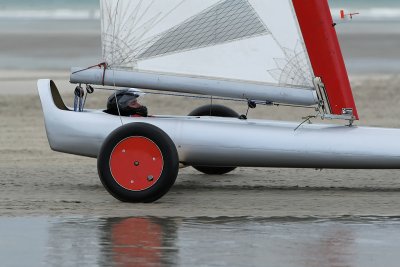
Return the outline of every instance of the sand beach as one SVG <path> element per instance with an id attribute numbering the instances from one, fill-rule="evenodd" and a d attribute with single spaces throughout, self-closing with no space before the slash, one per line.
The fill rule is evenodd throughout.
<path id="1" fill-rule="evenodd" d="M 331 221 L 338 230 L 332 234 L 337 251 L 336 265 L 324 265 L 326 259 L 320 258 L 311 264 L 307 260 L 297 265 L 295 259 L 313 255 L 313 248 L 283 265 L 277 258 L 274 266 L 371 266 L 369 261 L 352 262 L 346 260 L 346 253 L 337 248 L 342 242 L 354 244 L 360 236 L 369 232 L 369 225 L 392 224 L 396 230 L 400 204 L 400 170 L 323 170 L 256 168 L 238 168 L 230 174 L 221 176 L 204 175 L 189 167 L 181 169 L 175 185 L 166 196 L 153 204 L 132 204 L 119 202 L 105 191 L 97 175 L 96 160 L 53 152 L 48 146 L 41 107 L 36 87 L 37 78 L 49 78 L 55 81 L 67 105 L 72 106 L 74 85 L 69 84 L 69 67 L 74 66 L 89 66 L 102 61 L 98 21 L 55 21 L 50 24 L 46 21 L 19 21 L 10 28 L 3 20 L 0 24 L 0 171 L 0 212 L 5 228 L 18 223 L 24 224 L 25 217 L 50 230 L 51 253 L 58 253 L 54 239 L 69 240 L 63 235 L 66 225 L 76 225 L 73 239 L 80 235 L 76 229 L 87 229 L 88 224 L 106 232 L 119 224 L 114 218 L 143 218 L 150 225 L 161 227 L 161 235 L 165 240 L 176 239 L 176 244 L 161 257 L 166 265 L 187 266 L 201 262 L 200 255 L 192 262 L 188 260 L 197 251 L 190 244 L 206 233 L 203 229 L 218 229 L 222 231 L 210 232 L 221 238 L 230 239 L 221 234 L 226 227 L 243 231 L 248 227 L 269 237 L 273 232 L 265 232 L 257 226 L 279 227 L 288 224 L 289 228 L 278 228 L 285 237 L 288 229 L 296 233 L 294 238 L 307 248 L 310 240 L 301 233 L 305 229 L 311 234 L 315 229 L 323 238 Z M 361 120 L 355 125 L 400 128 L 400 52 L 400 22 L 387 22 L 383 25 L 375 23 L 354 24 L 348 27 L 340 26 L 338 32 Z M 210 103 L 203 100 L 147 95 L 142 100 L 152 114 L 166 114 L 185 115 L 198 106 Z M 311 115 L 311 110 L 282 107 L 260 107 L 250 112 L 248 117 L 301 122 L 303 116 Z M 70 264 L 106 265 L 110 260 L 108 253 L 87 251 L 88 255 L 103 255 L 102 260 L 84 259 L 76 260 L 79 248 L 69 259 Z M 104 108 L 109 92 L 98 91 L 87 100 L 88 108 Z M 263 248 L 271 246 L 244 233 L 238 246 L 245 247 L 251 244 L 260 244 Z M 358 255 L 367 256 L 375 248 L 367 245 L 365 249 L 349 248 L 354 258 Z M 214 255 L 214 266 L 235 262 L 235 258 Z M 397 248 L 396 244 L 383 236 L 395 233 L 390 231 L 370 240 L 387 241 L 390 248 Z M 220 102 L 243 114 L 247 110 L 243 104 Z M 342 223 L 343 218 L 353 223 L 361 221 L 366 228 L 349 227 Z M 386 266 L 396 266 L 394 253 L 389 249 L 383 251 L 389 252 Z M 296 247 L 281 246 L 281 260 L 287 251 L 297 251 Z M 143 266 L 161 266 L 155 258 L 143 257 L 151 263 Z M 347 234 L 356 236 L 350 243 L 338 237 Z M 44 266 L 57 264 L 62 261 L 52 257 Z M 179 256 L 171 252 L 180 247 L 181 261 L 172 260 Z M 252 266 L 262 266 L 263 257 L 256 258 Z M 206 246 L 200 246 L 201 256 L 210 253 Z M 315 227 L 310 229 L 308 220 L 317 220 Z M 179 240 L 177 232 L 189 239 L 185 241 Z M 10 266 L 18 266 L 13 259 L 9 258 Z M 320 224 L 318 220 L 328 220 L 328 224 Z M 322 121 L 322 123 L 344 123 L 340 122 Z M 317 248 L 327 244 L 316 243 Z M 246 264 L 237 260 L 241 267 Z M 5 244 L 0 244 L 5 252 Z M 171 228 L 175 234 L 171 237 Z M 303 224 L 297 225 L 299 219 Z"/>
<path id="2" fill-rule="evenodd" d="M 0 70 L 2 119 L 0 155 L 2 189 L 1 213 L 9 215 L 26 215 L 91 214 L 100 216 L 143 215 L 161 216 L 166 213 L 178 216 L 304 216 L 376 215 L 397 215 L 400 186 L 398 170 L 365 171 L 361 170 L 335 170 L 267 169 L 240 168 L 231 174 L 219 177 L 202 175 L 191 168 L 182 169 L 173 190 L 164 198 L 154 205 L 134 205 L 119 203 L 106 193 L 97 177 L 95 160 L 52 152 L 47 143 L 41 107 L 36 88 L 36 81 L 40 78 L 51 78 L 57 83 L 66 103 L 71 106 L 73 85 L 68 83 L 69 75 L 68 70 L 54 70 L 36 69 L 27 63 L 32 68 L 25 70 Z M 356 125 L 387 127 L 400 127 L 400 121 L 396 115 L 400 113 L 398 87 L 400 76 L 395 73 L 380 73 L 378 69 L 375 73 L 359 73 L 355 70 L 350 76 L 356 101 L 362 119 Z M 58 42 L 50 42 L 42 35 L 13 34 L 7 35 L 7 42 L 1 44 L 1 51 L 11 56 L 15 54 L 25 57 L 24 53 L 34 57 L 33 61 L 43 62 L 42 53 L 47 53 L 51 60 L 67 64 L 60 58 L 79 58 L 81 53 L 94 61 L 100 51 L 96 34 L 49 34 Z M 394 55 L 396 42 L 390 42 L 392 54 L 388 49 L 378 49 L 375 53 L 371 52 L 378 42 L 380 34 L 341 35 L 344 54 L 355 55 L 348 58 L 350 62 L 367 56 L 362 51 L 380 59 Z M 149 96 L 142 100 L 153 114 L 188 114 L 194 107 L 208 104 L 209 100 L 196 100 L 177 97 Z M 250 113 L 249 117 L 296 121 L 301 122 L 301 116 L 310 115 L 311 110 L 280 107 L 260 107 Z M 88 101 L 88 108 L 104 108 L 108 92 L 97 91 Z M 221 102 L 243 114 L 246 109 L 245 105 Z M 393 34 L 391 38 L 400 42 L 400 35 Z M 357 50 L 355 42 L 364 46 L 364 50 Z M 390 60 L 397 60 L 395 55 Z M 40 46 L 31 44 L 39 42 Z M 372 40 L 365 43 L 364 39 Z"/>

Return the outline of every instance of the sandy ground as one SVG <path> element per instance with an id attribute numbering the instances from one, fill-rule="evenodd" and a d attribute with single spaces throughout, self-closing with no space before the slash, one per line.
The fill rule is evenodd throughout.
<path id="1" fill-rule="evenodd" d="M 131 216 L 176 216 L 191 217 L 202 216 L 311 217 L 333 217 L 345 215 L 379 215 L 398 216 L 400 203 L 400 174 L 398 170 L 324 170 L 239 168 L 227 176 L 204 176 L 191 168 L 182 169 L 175 185 L 165 197 L 153 204 L 126 204 L 113 199 L 103 188 L 97 176 L 96 160 L 53 152 L 49 148 L 45 134 L 42 111 L 36 89 L 36 80 L 40 78 L 51 78 L 55 80 L 67 104 L 71 106 L 73 86 L 68 83 L 68 68 L 72 66 L 88 66 L 100 62 L 101 53 L 98 21 L 55 21 L 51 23 L 44 21 L 22 21 L 14 21 L 12 26 L 6 21 L 0 21 L 0 171 L 0 214 L 6 216 L 27 216 L 31 215 L 58 216 L 91 215 L 100 217 Z M 399 107 L 400 61 L 398 50 L 400 43 L 399 22 L 390 23 L 352 24 L 337 26 L 344 56 L 351 73 L 369 72 L 390 74 L 351 75 L 351 81 L 361 120 L 358 125 L 390 127 L 400 127 Z M 143 100 L 153 114 L 187 114 L 196 107 L 208 103 L 208 101 L 170 97 L 146 96 Z M 282 120 L 301 121 L 302 116 L 310 115 L 313 111 L 279 107 L 261 107 L 251 111 L 249 117 Z M 108 93 L 97 92 L 88 99 L 88 107 L 103 109 Z M 245 113 L 246 106 L 228 104 L 239 113 Z M 10 72 L 3 69 L 15 69 Z"/>
<path id="2" fill-rule="evenodd" d="M 376 266 L 378 262 L 385 266 L 398 266 L 398 232 L 400 213 L 400 170 L 322 170 L 254 168 L 239 168 L 225 176 L 206 176 L 189 167 L 181 170 L 176 183 L 168 194 L 154 204 L 132 204 L 119 202 L 109 195 L 102 186 L 97 175 L 96 160 L 51 151 L 46 138 L 41 107 L 36 87 L 37 78 L 50 78 L 55 80 L 67 104 L 72 106 L 72 93 L 74 86 L 68 83 L 68 69 L 72 66 L 89 66 L 101 61 L 99 21 L 76 21 L 8 20 L 0 20 L 0 257 L 3 266 L 25 266 L 35 264 L 45 266 L 109 266 L 111 262 L 123 266 L 191 266 L 206 265 L 265 266 L 265 261 L 274 266 Z M 347 66 L 351 74 L 351 81 L 361 120 L 357 125 L 400 128 L 399 112 L 400 54 L 400 22 L 374 22 L 344 24 L 336 26 Z M 170 114 L 183 115 L 210 101 L 147 95 L 142 100 L 153 114 Z M 312 114 L 311 110 L 280 107 L 259 107 L 250 112 L 249 118 L 301 121 L 301 117 Z M 104 108 L 109 92 L 96 91 L 88 100 L 88 108 Z M 246 112 L 246 105 L 224 103 L 241 113 Z"/>
<path id="3" fill-rule="evenodd" d="M 36 92 L 36 78 L 45 77 L 55 79 L 67 104 L 71 106 L 73 86 L 67 83 L 68 73 L 53 71 L 38 72 L 34 71 L 2 71 L 0 75 L 0 170 L 0 214 L 7 216 L 47 215 L 54 216 L 89 215 L 105 217 L 126 216 L 180 216 L 185 217 L 206 216 L 305 217 L 332 217 L 348 215 L 400 216 L 400 182 L 398 170 L 325 170 L 240 168 L 228 175 L 220 176 L 206 176 L 189 167 L 181 170 L 175 185 L 167 195 L 154 204 L 133 204 L 121 203 L 110 196 L 103 188 L 98 178 L 96 168 L 96 160 L 53 152 L 49 148 L 46 138 L 40 101 Z M 400 121 L 397 116 L 400 112 L 399 102 L 400 98 L 399 90 L 400 76 L 392 75 L 360 75 L 351 77 L 355 97 L 362 119 L 357 125 L 365 125 L 389 127 L 400 127 Z M 147 95 L 143 100 L 153 114 L 186 114 L 196 107 L 209 101 Z M 249 117 L 301 121 L 301 116 L 310 114 L 311 110 L 303 110 L 279 107 L 260 107 L 250 113 Z M 97 92 L 88 101 L 88 107 L 103 108 L 108 93 Z M 241 114 L 247 108 L 242 105 L 232 106 Z"/>

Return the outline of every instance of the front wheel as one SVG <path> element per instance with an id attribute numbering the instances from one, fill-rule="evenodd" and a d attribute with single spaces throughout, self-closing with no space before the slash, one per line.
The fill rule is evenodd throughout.
<path id="1" fill-rule="evenodd" d="M 107 137 L 102 146 L 99 153 L 97 166 L 100 179 L 102 183 L 109 193 L 121 201 L 128 202 L 152 202 L 157 200 L 167 193 L 174 183 L 178 174 L 179 164 L 178 154 L 175 146 L 173 142 L 167 134 L 157 127 L 146 123 L 132 123 L 123 126 L 115 130 Z"/>
<path id="2" fill-rule="evenodd" d="M 221 105 L 205 105 L 193 110 L 190 114 L 189 112 L 189 116 L 209 116 L 224 117 L 228 117 L 239 118 L 239 114 L 233 110 L 225 106 Z M 193 166 L 193 168 L 205 174 L 212 175 L 222 175 L 230 172 L 237 168 L 235 167 L 224 167 L 202 166 Z"/>

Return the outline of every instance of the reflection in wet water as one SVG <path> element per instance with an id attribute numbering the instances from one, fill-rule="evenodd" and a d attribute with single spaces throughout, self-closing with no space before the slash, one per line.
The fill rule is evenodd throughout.
<path id="1" fill-rule="evenodd" d="M 176 257 L 178 250 L 175 244 L 176 238 L 176 223 L 172 220 L 167 219 L 145 218 L 117 218 L 107 220 L 101 237 L 102 242 L 110 245 L 104 247 L 102 255 L 107 255 L 110 257 L 104 257 L 102 264 L 106 265 L 111 262 L 118 266 L 158 266 L 175 265 Z"/>
<path id="2" fill-rule="evenodd" d="M 100 219 L 76 218 L 72 219 L 58 218 L 0 218 L 0 252 L 1 266 L 267 266 L 398 266 L 400 245 L 400 220 L 395 218 L 340 218 L 333 220 L 285 218 L 274 219 L 238 218 L 114 218 Z"/>

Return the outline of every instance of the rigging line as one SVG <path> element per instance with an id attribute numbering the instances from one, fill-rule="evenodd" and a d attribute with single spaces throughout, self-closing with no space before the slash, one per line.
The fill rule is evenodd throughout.
<path id="1" fill-rule="evenodd" d="M 112 64 L 114 64 L 115 45 L 115 40 L 116 36 L 115 35 L 116 23 L 116 19 L 118 14 L 118 10 L 119 4 L 120 1 L 118 0 L 116 6 L 114 14 L 114 19 L 113 28 L 112 39 L 111 48 L 112 46 L 111 52 Z"/>
<path id="2" fill-rule="evenodd" d="M 213 100 L 213 96 L 211 96 L 210 99 L 210 112 L 209 116 L 212 116 Z"/>
<path id="3" fill-rule="evenodd" d="M 106 24 L 105 22 L 105 18 L 108 18 L 108 21 L 110 22 L 112 21 L 111 10 L 111 3 L 109 4 L 108 5 L 106 1 L 101 1 L 102 7 L 101 5 L 101 9 L 105 12 L 101 12 L 102 22 L 103 27 L 102 29 L 106 32 L 108 32 L 111 26 L 111 24 L 112 23 L 108 23 L 106 28 L 105 29 Z"/>
<path id="4" fill-rule="evenodd" d="M 278 39 L 274 34 L 268 25 L 261 19 L 260 18 L 256 10 L 254 10 L 254 7 L 249 3 L 253 10 L 257 16 L 262 25 L 266 28 L 269 33 L 274 41 L 282 52 L 287 60 L 288 62 L 290 58 L 288 53 L 287 48 L 286 48 L 280 43 Z M 296 57 L 296 61 L 298 61 L 296 53 L 296 51 L 294 51 L 295 57 Z M 296 50 L 296 48 L 299 42 L 299 40 L 298 39 L 296 45 L 294 49 Z M 305 78 L 306 80 L 306 77 L 302 75 L 304 79 Z M 309 64 L 308 65 L 309 67 Z"/>
<path id="5" fill-rule="evenodd" d="M 108 33 L 112 31 L 112 28 L 115 23 L 114 19 L 113 18 L 113 10 L 114 5 L 111 3 L 107 4 L 107 1 L 103 1 L 106 7 L 104 14 L 104 16 L 108 18 L 108 22 L 107 24 L 104 20 L 102 23 L 103 23 L 103 30 L 104 40 L 107 40 L 108 34 Z M 104 50 L 103 56 L 105 56 L 108 49 L 104 41 L 103 46 L 103 52 Z M 105 27 L 106 26 L 108 27 Z M 112 50 L 112 47 L 111 48 Z"/>
<path id="6" fill-rule="evenodd" d="M 101 31 L 101 35 L 102 53 L 102 57 L 104 58 L 105 53 L 104 44 L 103 46 L 104 41 L 105 19 L 105 13 L 107 9 L 105 8 L 107 8 L 106 4 L 102 3 L 105 1 L 100 1 L 100 13 Z"/>
<path id="7" fill-rule="evenodd" d="M 101 62 L 103 63 L 100 63 L 96 65 L 90 66 L 84 69 L 78 70 L 74 72 L 71 73 L 74 74 L 85 71 L 91 69 L 95 67 L 103 68 L 102 83 L 103 87 L 104 85 L 105 74 L 107 67 L 107 63 L 105 62 Z"/>
<path id="8" fill-rule="evenodd" d="M 187 0 L 183 0 L 178 3 L 178 4 L 174 6 L 159 19 L 157 20 L 153 26 L 154 27 L 156 26 L 161 22 L 174 11 L 186 1 Z M 162 16 L 162 13 L 161 14 Z"/>
<path id="9" fill-rule="evenodd" d="M 152 95 L 174 96 L 179 97 L 193 98 L 200 99 L 210 99 L 210 96 L 193 95 L 187 94 L 167 93 L 157 92 L 143 91 L 145 94 Z M 259 101 L 255 100 L 254 102 L 259 105 L 272 106 L 270 105 L 276 106 L 280 106 L 295 107 L 299 108 L 314 109 L 315 111 L 316 107 L 314 106 L 305 106 L 288 104 L 278 103 L 272 103 L 263 101 Z M 230 98 L 216 97 L 212 96 L 213 100 L 229 101 L 234 102 L 246 102 L 247 104 L 248 100 L 246 99 L 238 99 Z M 125 90 L 122 88 L 116 88 L 98 87 L 94 87 L 94 89 L 99 90 L 110 91 L 114 91 Z"/>
<path id="10" fill-rule="evenodd" d="M 160 12 L 141 24 L 142 25 L 136 25 L 135 30 L 134 28 L 131 32 L 132 38 L 128 39 L 128 43 L 132 42 L 135 38 L 140 40 L 133 43 L 138 43 L 142 42 L 141 38 L 147 33 L 146 30 L 150 30 L 154 28 L 156 26 L 181 5 L 183 4 L 185 0 L 182 0 L 182 1 L 172 8 L 167 12 L 164 14 Z M 155 36 L 149 37 L 148 40 L 158 39 L 165 34 L 165 32 L 159 34 Z M 136 31 L 137 31 L 140 30 L 145 31 L 137 36 L 135 36 Z M 138 20 L 138 24 L 140 20 L 141 21 L 145 14 L 142 14 Z M 147 11 L 154 1 L 150 4 L 150 5 L 146 10 L 145 12 L 147 13 Z M 173 27 L 171 30 L 175 29 L 175 27 Z M 143 40 L 143 42 L 145 41 L 147 40 Z"/>
<path id="11" fill-rule="evenodd" d="M 147 29 L 152 29 L 156 25 L 156 21 L 157 17 L 160 13 L 159 14 L 142 23 L 142 24 L 138 26 L 132 25 L 135 27 L 119 39 L 119 42 L 123 43 L 129 51 L 120 51 L 121 55 L 119 64 L 134 62 L 136 59 L 137 54 L 141 53 L 140 47 L 141 43 L 141 38 L 147 33 Z M 157 41 L 154 37 L 152 40 Z M 129 49 L 129 47 L 133 47 L 133 49 Z M 139 48 L 139 51 L 135 51 Z"/>
<path id="12" fill-rule="evenodd" d="M 86 93 L 84 99 L 82 106 L 82 111 L 83 111 L 85 106 L 88 94 L 89 93 Z"/>
<path id="13" fill-rule="evenodd" d="M 195 98 L 204 99 L 210 99 L 210 96 L 202 96 L 186 94 L 166 93 L 158 93 L 154 92 L 144 91 L 145 94 L 154 95 L 176 96 L 179 97 Z M 243 99 L 224 98 L 214 97 L 213 95 L 213 99 L 218 100 L 222 100 L 238 102 L 243 102 L 248 101 Z M 111 88 L 99 87 L 94 87 L 94 89 L 100 90 L 111 91 L 115 91 L 124 90 L 122 87 L 121 89 L 115 88 L 116 89 Z"/>
<path id="14" fill-rule="evenodd" d="M 279 107 L 277 106 L 293 107 L 301 108 L 314 109 L 314 110 L 318 107 L 312 106 L 307 106 L 297 105 L 289 104 L 277 103 L 273 103 L 271 104 L 275 106 Z M 261 103 L 256 103 L 259 104 Z"/>
<path id="15" fill-rule="evenodd" d="M 115 43 L 116 35 L 115 37 L 116 25 L 117 17 L 118 13 L 119 5 L 120 0 L 118 0 L 115 6 L 115 10 L 111 10 L 111 6 L 110 5 L 109 16 L 109 26 L 112 26 L 111 50 L 110 52 L 112 61 L 110 65 L 112 65 L 114 64 L 115 52 Z M 107 31 L 108 33 L 108 28 Z"/>
<path id="16" fill-rule="evenodd" d="M 266 24 L 264 24 L 270 33 L 271 36 L 274 41 L 278 46 L 285 56 L 285 57 L 289 62 L 290 58 L 286 48 L 280 43 L 278 39 Z M 296 47 L 298 46 L 299 42 L 299 40 L 298 39 L 296 45 L 294 49 L 294 53 L 296 61 L 298 61 L 297 59 L 297 55 L 303 53 L 296 53 Z M 302 75 L 304 79 L 306 77 Z M 309 64 L 307 64 L 308 66 L 309 68 Z M 303 45 L 302 48 L 304 49 Z"/>
<path id="17" fill-rule="evenodd" d="M 311 119 L 313 118 L 317 118 L 317 115 L 311 115 L 306 117 L 305 116 L 304 121 L 303 121 L 293 130 L 295 131 L 299 129 L 304 123 L 309 122 L 311 125 Z"/>
<path id="18" fill-rule="evenodd" d="M 246 115 L 245 114 L 246 118 L 248 117 L 248 113 L 250 108 L 250 105 L 247 106 Z"/>
<path id="19" fill-rule="evenodd" d="M 116 103 L 118 114 L 121 124 L 122 127 L 124 124 L 122 120 L 122 118 L 119 106 L 117 95 L 117 90 L 114 90 L 114 95 Z M 114 88 L 116 87 L 115 84 L 115 70 L 113 70 L 113 80 Z"/>
<path id="20" fill-rule="evenodd" d="M 302 65 L 299 59 L 303 54 L 306 59 L 306 55 L 304 51 L 298 52 L 296 51 L 299 44 L 299 40 L 298 39 L 295 47 L 294 50 L 295 59 L 295 63 L 298 67 L 299 70 L 300 70 L 304 69 L 302 68 L 303 64 Z M 305 82 L 308 82 L 307 76 L 306 76 L 305 72 L 301 71 L 298 72 L 301 74 L 298 76 L 301 76 Z M 307 65 L 309 68 L 308 64 Z"/>
<path id="21" fill-rule="evenodd" d="M 122 126 L 123 124 L 124 126 L 122 119 L 119 107 L 119 105 L 117 97 L 117 91 L 114 91 L 114 95 L 118 112 L 119 118 Z M 112 62 L 114 62 L 114 57 L 115 33 L 115 27 L 116 25 L 114 24 L 113 34 L 112 51 Z M 118 9 L 119 3 L 120 1 L 118 0 L 116 7 L 115 14 L 115 15 L 114 19 L 116 20 L 118 13 Z M 116 88 L 115 79 L 115 71 L 113 68 L 113 84 L 114 88 Z"/>
<path id="22" fill-rule="evenodd" d="M 140 10 L 141 10 L 142 6 L 144 0 L 140 0 L 136 5 L 134 8 L 135 9 L 133 13 L 131 14 L 132 24 L 133 25 L 135 25 L 137 21 L 137 20 L 141 18 L 141 15 L 138 15 Z M 127 9 L 127 10 L 131 8 L 132 1 L 130 4 Z M 144 14 L 148 12 L 147 11 L 145 8 L 145 11 L 141 13 L 143 14 L 144 12 Z M 150 3 L 150 7 L 152 4 L 153 3 Z M 126 26 L 124 25 L 123 25 L 124 27 Z"/>
<path id="23" fill-rule="evenodd" d="M 136 25 L 142 20 L 142 18 L 148 14 L 155 1 L 153 0 L 147 5 L 147 6 L 141 14 L 138 13 L 140 12 L 135 12 L 135 16 L 133 21 L 132 21 L 131 25 L 135 26 Z M 138 11 L 140 7 L 141 9 L 141 5 L 142 1 L 140 1 L 140 2 L 136 7 L 136 8 Z M 140 28 L 142 27 L 138 27 L 136 28 Z M 127 23 L 129 21 L 128 19 Z M 125 28 L 125 25 L 124 26 Z"/>
<path id="24" fill-rule="evenodd" d="M 134 28 L 142 28 L 140 27 L 135 27 L 142 17 L 148 13 L 148 11 L 153 4 L 154 2 L 154 0 L 152 0 L 150 4 L 146 7 L 145 8 L 141 15 L 138 15 L 141 9 L 143 0 L 140 0 L 140 2 L 134 6 L 134 12 L 129 15 L 125 21 L 121 21 L 120 27 L 121 29 L 126 28 L 126 27 L 129 23 Z M 127 11 L 133 7 L 132 2 L 130 2 L 126 8 L 125 13 L 127 13 Z M 133 29 L 130 33 L 129 35 L 134 34 L 132 33 L 136 30 Z"/>
<path id="25" fill-rule="evenodd" d="M 115 33 L 115 35 L 117 35 L 119 37 L 121 36 L 121 38 L 118 38 L 120 40 L 124 39 L 124 40 L 128 38 L 128 36 L 132 34 L 132 29 L 129 33 L 125 33 L 124 37 L 120 34 L 126 29 L 126 25 L 130 23 L 131 23 L 132 16 L 126 16 L 126 14 L 129 10 L 131 6 L 132 2 L 129 2 L 127 7 L 126 5 L 121 12 L 123 12 L 123 13 L 119 15 L 119 19 L 115 18 L 113 25 L 117 25 L 117 29 Z M 137 4 L 137 6 L 135 6 L 135 11 L 136 13 L 139 12 L 140 4 L 139 7 L 139 9 Z M 136 15 L 137 14 L 133 15 L 136 16 Z M 135 24 L 130 24 L 133 25 Z"/>
<path id="26" fill-rule="evenodd" d="M 140 2 L 134 6 L 134 12 L 129 15 L 128 16 L 128 11 L 132 9 L 131 7 L 133 7 L 133 1 L 130 1 L 124 9 L 125 9 L 121 15 L 120 16 L 121 19 L 120 20 L 119 29 L 122 30 L 126 28 L 126 24 L 132 21 L 132 26 L 133 24 L 134 26 L 137 15 L 138 12 L 140 11 L 143 0 L 140 0 Z M 119 36 L 119 32 L 118 30 L 118 34 Z"/>
<path id="27" fill-rule="evenodd" d="M 147 30 L 150 30 L 154 28 L 156 24 L 157 17 L 161 15 L 163 13 L 159 12 L 146 20 L 139 25 L 139 21 L 137 25 L 133 25 L 133 27 L 127 35 L 129 35 L 130 36 L 126 36 L 126 43 L 134 45 L 139 43 L 142 42 L 142 37 L 148 33 Z M 150 38 L 148 39 L 152 38 L 154 37 L 148 37 Z M 158 37 L 158 36 L 159 35 L 155 36 Z"/>
<path id="28" fill-rule="evenodd" d="M 155 24 L 155 20 L 157 16 L 156 14 L 155 16 L 151 18 L 147 21 L 142 24 L 143 25 L 138 26 L 138 29 L 134 29 L 130 31 L 130 35 L 132 36 L 129 40 L 128 38 L 130 37 L 126 37 L 128 40 L 124 42 L 128 48 L 128 50 L 130 46 L 135 48 L 133 50 L 136 50 L 137 46 L 140 45 L 138 41 L 135 41 L 136 39 L 141 40 L 141 39 L 146 33 L 147 27 L 151 29 L 152 28 L 153 28 Z M 124 56 L 119 63 L 120 64 L 124 63 L 127 59 L 132 58 L 136 60 L 137 55 L 134 51 L 131 56 L 132 50 L 131 48 L 131 51 L 128 51 L 127 55 Z M 139 30 L 143 31 L 136 36 L 136 31 L 140 31 Z M 123 56 L 123 51 L 121 53 Z M 138 53 L 140 52 L 142 51 L 138 51 Z"/>
<path id="29" fill-rule="evenodd" d="M 147 31 L 152 29 L 158 25 L 161 22 L 169 15 L 185 2 L 185 0 L 183 0 L 169 10 L 168 12 L 164 13 L 160 12 L 156 15 L 140 25 L 136 25 L 136 27 L 130 32 L 131 37 L 128 39 L 127 43 L 131 44 L 133 46 L 141 45 L 144 41 L 141 40 L 143 36 L 147 33 Z M 148 11 L 149 8 L 153 5 L 154 1 L 152 1 L 148 6 L 145 11 L 137 20 L 138 23 L 135 22 L 134 24 L 139 24 L 139 23 Z M 164 35 L 162 34 L 159 35 L 147 38 L 151 41 L 148 42 L 156 41 Z M 136 60 L 136 56 L 141 53 L 138 52 L 136 55 L 133 55 L 133 59 Z M 135 33 L 140 30 L 143 32 L 136 35 L 137 34 Z M 129 57 L 128 55 L 126 58 L 124 58 L 122 63 Z"/>

